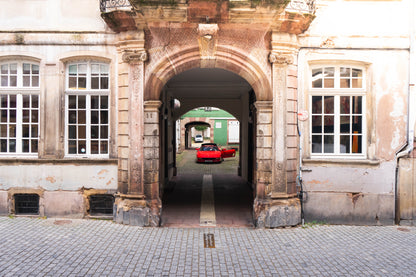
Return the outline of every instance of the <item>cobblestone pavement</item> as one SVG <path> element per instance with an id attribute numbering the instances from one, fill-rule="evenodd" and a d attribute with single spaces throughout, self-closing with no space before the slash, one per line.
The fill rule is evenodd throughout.
<path id="1" fill-rule="evenodd" d="M 111 221 L 93 220 L 16 218 L 0 217 L 0 276 L 416 276 L 416 227 L 402 227 L 394 226 L 382 227 L 309 225 L 302 227 L 278 229 L 226 228 L 143 228 L 116 224 Z M 213 234 L 213 241 L 204 240 L 204 234 Z"/>

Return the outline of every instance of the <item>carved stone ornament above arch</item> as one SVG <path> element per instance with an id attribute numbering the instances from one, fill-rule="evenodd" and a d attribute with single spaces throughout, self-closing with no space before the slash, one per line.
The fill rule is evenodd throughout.
<path id="1" fill-rule="evenodd" d="M 269 62 L 273 64 L 275 64 L 274 63 L 283 65 L 286 64 L 293 64 L 294 60 L 294 58 L 293 54 L 289 54 L 276 52 L 271 52 L 269 56 Z"/>
<path id="2" fill-rule="evenodd" d="M 137 51 L 135 50 L 125 50 L 124 52 L 123 50 L 122 58 L 123 62 L 129 63 L 136 62 L 145 62 L 148 58 L 147 52 L 144 50 Z"/>

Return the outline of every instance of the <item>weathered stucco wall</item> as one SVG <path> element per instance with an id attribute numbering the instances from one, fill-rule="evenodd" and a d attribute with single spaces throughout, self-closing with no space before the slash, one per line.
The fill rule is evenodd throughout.
<path id="1" fill-rule="evenodd" d="M 331 64 L 335 65 L 350 64 L 362 65 L 366 70 L 366 110 L 367 138 L 366 157 L 359 159 L 337 158 L 313 158 L 310 152 L 309 121 L 299 122 L 302 133 L 303 161 L 303 182 L 306 198 L 304 204 L 306 221 L 315 220 L 332 223 L 371 224 L 394 224 L 395 204 L 396 153 L 406 144 L 407 99 L 409 68 L 408 64 L 409 58 L 409 15 L 406 1 L 319 1 L 316 17 L 308 31 L 299 39 L 302 45 L 299 55 L 299 110 L 309 110 L 310 64 Z M 395 16 L 393 25 L 389 19 L 393 14 L 402 16 Z M 334 22 L 348 22 L 348 24 L 334 24 Z"/>
<path id="2" fill-rule="evenodd" d="M 11 2 L 6 0 L 0 0 L 0 18 L 3 18 L 0 22 L 0 30 L 25 31 L 57 31 L 61 32 L 66 31 L 103 31 L 108 29 L 106 25 L 100 16 L 99 1 L 93 0 L 39 0 L 35 1 L 29 0 L 19 0 Z"/>

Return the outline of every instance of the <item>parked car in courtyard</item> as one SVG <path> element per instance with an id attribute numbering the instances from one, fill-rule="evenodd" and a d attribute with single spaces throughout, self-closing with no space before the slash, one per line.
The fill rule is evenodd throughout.
<path id="1" fill-rule="evenodd" d="M 201 135 L 196 135 L 195 138 L 195 142 L 203 142 L 203 136 Z"/>
<path id="2" fill-rule="evenodd" d="M 224 158 L 228 158 L 236 156 L 235 155 L 235 149 L 229 149 L 227 150 L 226 148 L 220 149 L 219 148 L 216 143 L 203 143 L 200 148 L 195 149 L 197 150 L 197 151 L 196 155 L 198 164 L 199 163 L 218 163 L 222 162 Z"/>

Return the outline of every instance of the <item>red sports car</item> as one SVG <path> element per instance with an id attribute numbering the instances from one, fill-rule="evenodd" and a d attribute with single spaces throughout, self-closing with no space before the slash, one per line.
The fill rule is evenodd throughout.
<path id="1" fill-rule="evenodd" d="M 225 158 L 234 157 L 235 155 L 235 149 L 230 149 L 228 150 L 224 148 L 220 150 L 217 145 L 218 144 L 212 143 L 205 143 L 201 145 L 201 147 L 196 149 L 197 151 L 197 162 L 214 163 L 216 162 L 219 163 Z"/>

